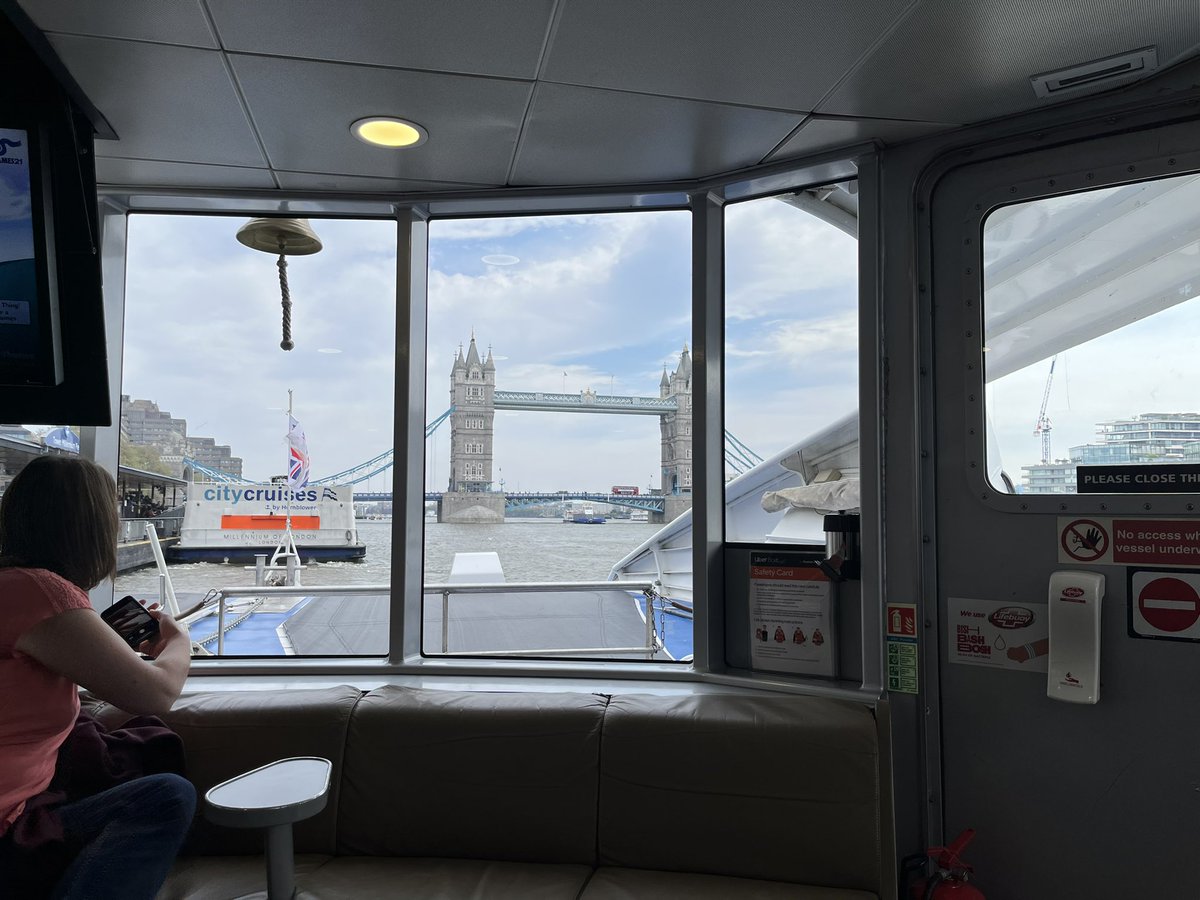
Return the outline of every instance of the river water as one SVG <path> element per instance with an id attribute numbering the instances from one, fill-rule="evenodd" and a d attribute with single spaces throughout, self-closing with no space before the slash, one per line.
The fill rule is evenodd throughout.
<path id="1" fill-rule="evenodd" d="M 496 552 L 504 571 L 504 581 L 516 582 L 605 581 L 613 565 L 659 529 L 658 525 L 614 519 L 602 525 L 575 525 L 555 519 L 510 519 L 502 525 L 455 525 L 425 521 L 425 583 L 438 583 L 447 580 L 455 552 Z M 358 534 L 368 549 L 364 561 L 307 564 L 300 581 L 307 585 L 387 584 L 390 578 L 391 544 L 391 521 L 358 520 Z M 170 565 L 171 582 L 178 593 L 202 594 L 213 588 L 253 584 L 253 574 L 240 564 L 190 563 Z M 148 599 L 158 596 L 158 573 L 153 566 L 118 575 L 115 595 L 131 594 Z"/>

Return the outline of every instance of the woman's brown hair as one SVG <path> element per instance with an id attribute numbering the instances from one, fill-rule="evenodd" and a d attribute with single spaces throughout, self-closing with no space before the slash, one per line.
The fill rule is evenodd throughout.
<path id="1" fill-rule="evenodd" d="M 47 455 L 35 458 L 13 479 L 0 501 L 0 567 L 43 568 L 54 572 L 84 590 L 89 590 L 105 578 L 115 575 L 118 526 L 115 483 L 109 473 L 91 461 L 75 457 Z"/>

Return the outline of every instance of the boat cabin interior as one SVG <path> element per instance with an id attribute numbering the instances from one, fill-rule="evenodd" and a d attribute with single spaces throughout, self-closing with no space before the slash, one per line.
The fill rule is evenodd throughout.
<path id="1" fill-rule="evenodd" d="M 273 755 L 331 758 L 335 796 L 321 816 L 296 826 L 298 896 L 437 896 L 866 898 L 984 896 L 991 900 L 1200 897 L 1200 717 L 1186 712 L 1200 692 L 1200 13 L 1194 0 L 861 0 L 505 0 L 90 0 L 0 0 L 6 62 L 0 133 L 5 243 L 0 278 L 0 422 L 76 428 L 80 453 L 117 473 L 121 446 L 123 365 L 178 367 L 187 343 L 314 367 L 312 323 L 357 314 L 335 287 L 364 282 L 352 253 L 328 279 L 305 278 L 310 237 L 361 227 L 389 253 L 384 324 L 360 323 L 364 339 L 394 339 L 388 369 L 358 383 L 390 397 L 390 562 L 370 655 L 198 656 L 170 722 L 194 749 L 196 784 L 206 788 Z M 670 224 L 673 257 L 651 251 L 621 289 L 641 299 L 627 331 L 672 334 L 669 366 L 650 356 L 651 387 L 569 392 L 566 365 L 551 366 L 550 394 L 494 390 L 497 410 L 642 401 L 663 423 L 660 487 L 612 489 L 649 536 L 610 575 L 646 601 L 629 642 L 685 627 L 687 650 L 644 654 L 453 650 L 450 616 L 423 569 L 427 502 L 449 517 L 452 496 L 476 495 L 454 515 L 484 515 L 488 490 L 504 511 L 504 476 L 465 468 L 473 487 L 430 494 L 427 446 L 444 408 L 448 353 L 432 336 L 472 328 L 468 301 L 519 304 L 528 285 L 516 258 L 479 244 L 492 279 L 512 293 L 458 298 L 440 240 L 500 238 L 519 223 L 590 222 L 608 216 L 649 247 Z M 162 896 L 241 897 L 261 889 L 259 847 L 207 827 Z M 216 308 L 224 286 L 205 287 L 207 222 L 232 233 L 249 220 L 265 220 L 262 254 L 242 248 L 240 278 L 260 284 L 262 321 L 220 344 L 242 321 Z M 591 322 L 598 299 L 563 266 L 561 294 L 527 331 L 548 360 L 566 325 Z M 134 302 L 166 306 L 185 282 L 197 285 L 186 318 L 164 319 L 155 352 L 133 351 Z M 464 364 L 489 392 L 517 367 L 472 332 Z M 0 492 L 18 467 L 26 440 L 0 436 Z M 963 865 L 925 859 L 973 829 Z M 197 393 L 223 391 L 199 368 L 173 373 Z M 758 433 L 781 439 L 760 457 L 744 443 L 752 416 Z M 780 391 L 755 393 L 748 364 L 774 372 Z M 749 276 L 747 260 L 770 250 L 780 264 Z M 633 524 L 597 517 L 589 541 Z M 587 258 L 597 274 L 614 246 L 597 241 Z M 97 609 L 116 600 L 108 582 L 91 594 Z"/>

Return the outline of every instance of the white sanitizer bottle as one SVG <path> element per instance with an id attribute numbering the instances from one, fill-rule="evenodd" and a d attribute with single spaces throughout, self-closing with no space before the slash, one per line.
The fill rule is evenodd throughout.
<path id="1" fill-rule="evenodd" d="M 1101 605 L 1105 586 L 1104 576 L 1094 572 L 1065 570 L 1052 573 L 1049 585 L 1048 609 L 1049 639 L 1047 694 L 1052 699 L 1083 704 L 1098 703 L 1099 682 Z"/>

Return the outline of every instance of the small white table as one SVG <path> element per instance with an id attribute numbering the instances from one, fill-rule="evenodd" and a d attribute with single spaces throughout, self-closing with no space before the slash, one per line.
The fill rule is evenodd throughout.
<path id="1" fill-rule="evenodd" d="M 329 760 L 317 757 L 298 757 L 280 760 L 242 774 L 213 787 L 205 794 L 205 817 L 215 824 L 238 828 L 265 828 L 268 895 L 269 900 L 291 900 L 295 894 L 292 824 L 317 814 L 326 806 L 332 765 Z"/>

